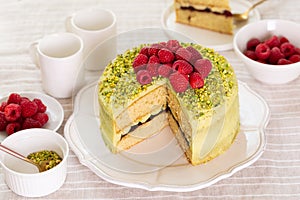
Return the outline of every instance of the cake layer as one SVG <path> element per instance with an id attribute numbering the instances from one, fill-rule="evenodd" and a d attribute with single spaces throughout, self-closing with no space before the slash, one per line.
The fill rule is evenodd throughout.
<path id="1" fill-rule="evenodd" d="M 117 145 L 117 151 L 120 151 L 128 149 L 137 144 L 157 133 L 161 132 L 162 129 L 169 125 L 167 118 L 167 113 L 163 111 L 154 117 L 150 120 L 145 122 L 135 126 L 137 127 L 134 130 L 123 136 L 121 138 Z"/>
<path id="2" fill-rule="evenodd" d="M 166 108 L 166 100 L 165 96 L 168 94 L 164 85 L 161 85 L 156 88 L 150 91 L 146 94 L 140 97 L 137 97 L 135 101 L 131 102 L 132 103 L 117 116 L 115 116 L 116 129 L 116 133 L 126 134 L 128 132 L 123 130 L 129 130 L 130 127 L 139 123 L 140 122 L 145 122 L 150 116 L 151 115 L 155 115 Z"/>
<path id="3" fill-rule="evenodd" d="M 175 13 L 176 11 L 176 22 L 207 29 L 210 30 L 222 33 L 231 34 L 233 34 L 233 19 L 231 15 L 229 15 L 222 13 L 206 12 L 202 11 L 198 11 L 194 9 L 186 9 L 176 8 Z"/>
<path id="4" fill-rule="evenodd" d="M 201 9 L 202 10 L 208 8 L 209 8 L 213 11 L 217 11 L 230 10 L 229 1 L 230 0 L 175 0 L 176 7 L 178 5 L 185 7 L 187 7 L 191 6 L 197 9 Z"/>

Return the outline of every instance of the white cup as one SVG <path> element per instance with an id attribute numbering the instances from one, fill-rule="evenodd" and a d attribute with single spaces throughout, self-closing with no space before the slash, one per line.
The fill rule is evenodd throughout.
<path id="1" fill-rule="evenodd" d="M 30 54 L 33 61 L 36 65 L 41 71 L 42 86 L 45 92 L 56 98 L 68 98 L 82 86 L 84 81 L 84 70 L 82 70 L 83 54 L 83 43 L 81 38 L 76 35 L 72 33 L 58 33 L 56 34 L 48 35 L 41 39 L 31 44 L 30 49 Z"/>
<path id="2" fill-rule="evenodd" d="M 84 43 L 84 48 L 85 68 L 89 70 L 99 70 L 104 68 L 108 64 L 110 60 L 116 56 L 116 40 L 111 38 L 116 35 L 116 17 L 114 13 L 110 10 L 101 8 L 91 8 L 93 9 L 82 10 L 75 13 L 67 18 L 65 23 L 67 31 L 74 33 L 81 37 Z M 104 42 L 108 40 L 110 42 Z"/>

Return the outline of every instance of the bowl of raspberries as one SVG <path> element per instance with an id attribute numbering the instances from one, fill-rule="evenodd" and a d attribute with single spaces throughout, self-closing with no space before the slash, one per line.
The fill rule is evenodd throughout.
<path id="1" fill-rule="evenodd" d="M 246 25 L 239 30 L 234 36 L 233 45 L 235 53 L 243 62 L 252 76 L 263 83 L 272 84 L 284 84 L 292 81 L 298 78 L 300 74 L 300 43 L 298 31 L 300 28 L 300 24 L 285 20 L 269 19 L 271 20 L 263 20 Z"/>
<path id="2" fill-rule="evenodd" d="M 44 128 L 56 131 L 60 126 L 63 120 L 64 116 L 63 109 L 60 103 L 55 99 L 45 94 L 36 92 L 25 92 L 21 93 L 12 93 L 0 99 L 0 130 L 1 134 L 0 137 L 1 139 L 18 131 L 26 129 L 35 128 Z"/>

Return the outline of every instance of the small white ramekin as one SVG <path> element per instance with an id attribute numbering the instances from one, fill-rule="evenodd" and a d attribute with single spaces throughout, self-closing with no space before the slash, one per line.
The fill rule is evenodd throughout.
<path id="1" fill-rule="evenodd" d="M 3 140 L 2 144 L 23 155 L 26 156 L 33 152 L 44 150 L 52 150 L 59 154 L 63 159 L 60 164 L 44 172 L 39 173 L 37 167 L 14 157 L 4 152 L 0 152 L 0 159 L 3 170 L 5 182 L 12 191 L 19 195 L 27 197 L 39 197 L 47 195 L 56 191 L 62 186 L 66 178 L 67 172 L 67 159 L 69 152 L 69 146 L 65 139 L 61 135 L 54 131 L 40 128 L 35 128 L 33 129 L 28 129 L 17 132 L 9 136 Z"/>

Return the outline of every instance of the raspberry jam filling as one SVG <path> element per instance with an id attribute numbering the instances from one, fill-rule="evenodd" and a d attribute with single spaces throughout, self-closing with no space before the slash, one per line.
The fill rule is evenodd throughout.
<path id="1" fill-rule="evenodd" d="M 217 12 L 213 11 L 209 8 L 203 9 L 197 9 L 192 6 L 188 6 L 188 7 L 181 6 L 180 9 L 185 10 L 195 11 L 200 12 L 212 13 L 218 15 L 223 15 L 227 17 L 232 17 L 232 13 L 230 11 L 226 10 L 225 10 L 222 12 Z"/>
<path id="2" fill-rule="evenodd" d="M 144 122 L 139 122 L 138 124 L 131 126 L 129 131 L 127 132 L 129 133 L 123 134 L 121 135 L 121 139 L 122 138 L 128 134 L 129 134 L 136 130 L 138 127 L 143 125 L 146 124 L 152 120 L 156 117 L 160 115 L 162 113 L 166 111 L 161 110 L 163 111 L 161 111 L 158 113 L 154 115 L 152 115 Z"/>

